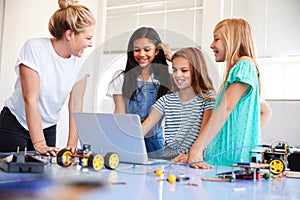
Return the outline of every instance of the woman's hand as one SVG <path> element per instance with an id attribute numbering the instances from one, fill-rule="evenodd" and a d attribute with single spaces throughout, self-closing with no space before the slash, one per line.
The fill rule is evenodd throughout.
<path id="1" fill-rule="evenodd" d="M 70 150 L 74 155 L 77 150 L 77 145 L 72 145 L 68 144 L 64 149 Z"/>
<path id="2" fill-rule="evenodd" d="M 51 147 L 47 146 L 46 142 L 44 141 L 39 142 L 34 144 L 34 148 L 38 154 L 41 154 L 49 156 L 51 155 L 52 156 L 56 156 L 60 149 L 56 147 Z"/>
<path id="3" fill-rule="evenodd" d="M 158 45 L 163 49 L 164 53 L 165 56 L 168 61 L 171 61 L 172 55 L 172 53 L 168 44 L 162 42 Z"/>

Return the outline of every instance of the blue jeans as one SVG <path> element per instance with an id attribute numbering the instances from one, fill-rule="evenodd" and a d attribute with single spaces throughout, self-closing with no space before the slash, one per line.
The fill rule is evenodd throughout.
<path id="1" fill-rule="evenodd" d="M 139 88 L 134 100 L 132 100 L 126 99 L 126 103 L 127 113 L 134 114 L 138 114 L 140 117 L 142 122 L 146 119 L 150 112 L 152 106 L 156 101 L 159 85 L 151 82 L 148 82 L 144 83 L 140 81 L 138 81 L 138 88 Z M 149 157 L 154 158 L 161 158 L 163 149 L 164 149 L 164 140 L 163 133 L 161 125 L 161 119 L 148 133 L 145 137 L 145 143 L 148 154 Z"/>

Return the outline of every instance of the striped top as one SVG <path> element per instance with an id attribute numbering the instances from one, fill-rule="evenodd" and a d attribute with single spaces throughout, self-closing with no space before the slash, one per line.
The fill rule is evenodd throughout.
<path id="1" fill-rule="evenodd" d="M 165 136 L 165 149 L 163 153 L 163 157 L 172 157 L 176 156 L 180 154 L 185 154 L 189 153 L 190 148 L 198 136 L 202 122 L 204 111 L 214 108 L 214 101 L 210 101 L 205 99 L 199 94 L 192 99 L 185 102 L 181 102 L 179 96 L 178 92 L 176 92 L 171 94 L 167 94 L 161 97 L 153 106 L 153 108 L 160 112 L 164 116 L 165 120 L 164 132 Z M 208 96 L 215 97 L 215 93 L 208 93 Z"/>

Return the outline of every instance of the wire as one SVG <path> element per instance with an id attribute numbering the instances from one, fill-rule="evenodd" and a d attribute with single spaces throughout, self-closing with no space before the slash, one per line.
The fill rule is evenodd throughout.
<path id="1" fill-rule="evenodd" d="M 260 145 L 256 145 L 244 146 L 236 148 L 221 152 L 218 153 L 208 159 L 202 160 L 203 161 L 189 162 L 184 164 L 176 163 L 174 164 L 178 165 L 183 166 L 188 166 L 193 164 L 197 164 L 203 162 L 208 162 L 213 159 L 221 155 L 229 152 L 236 151 L 241 149 L 250 148 L 259 147 L 263 147 L 263 144 L 258 144 Z"/>
<path id="2" fill-rule="evenodd" d="M 208 159 L 200 161 L 186 163 L 182 164 L 177 162 L 167 161 L 156 161 L 150 164 L 145 164 L 146 166 L 163 165 L 172 166 L 170 165 L 187 166 L 194 164 L 202 163 L 203 162 L 207 162 L 219 156 L 220 155 L 230 152 L 235 151 L 242 149 L 249 148 L 260 147 L 264 147 L 263 143 L 258 145 L 256 145 L 244 146 L 232 149 L 215 154 L 214 156 Z"/>

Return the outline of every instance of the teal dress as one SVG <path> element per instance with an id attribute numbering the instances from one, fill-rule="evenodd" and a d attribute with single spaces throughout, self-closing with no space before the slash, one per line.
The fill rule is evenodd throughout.
<path id="1" fill-rule="evenodd" d="M 232 68 L 222 91 L 216 100 L 215 109 L 220 105 L 224 94 L 229 85 L 235 82 L 239 82 L 247 84 L 249 87 L 247 94 L 241 98 L 234 109 L 233 109 L 224 125 L 207 147 L 204 154 L 206 162 L 212 165 L 218 165 L 227 166 L 234 163 L 241 162 L 250 162 L 250 155 L 249 151 L 261 143 L 260 118 L 260 106 L 259 87 L 257 71 L 254 65 L 250 62 L 246 60 L 241 60 Z"/>

